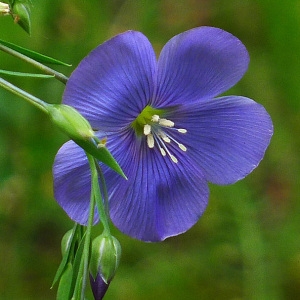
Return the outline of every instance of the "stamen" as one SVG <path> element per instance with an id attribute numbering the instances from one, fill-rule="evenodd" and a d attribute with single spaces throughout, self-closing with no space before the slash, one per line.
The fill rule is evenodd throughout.
<path id="1" fill-rule="evenodd" d="M 170 155 L 171 160 L 175 163 L 178 163 L 178 161 L 176 157 L 172 155 Z"/>
<path id="2" fill-rule="evenodd" d="M 160 151 L 162 155 L 162 156 L 166 156 L 166 153 L 164 149 L 160 147 Z"/>
<path id="3" fill-rule="evenodd" d="M 187 149 L 183 144 L 179 143 L 178 145 L 181 150 L 185 152 L 187 151 Z"/>
<path id="4" fill-rule="evenodd" d="M 154 138 L 152 134 L 148 134 L 147 137 L 147 144 L 149 148 L 154 148 Z"/>
<path id="5" fill-rule="evenodd" d="M 185 129 L 177 129 L 178 132 L 186 134 L 184 133 L 187 133 L 187 130 Z"/>
<path id="6" fill-rule="evenodd" d="M 162 131 L 160 130 L 158 133 L 158 134 L 165 142 L 170 143 L 171 141 L 167 135 Z"/>
<path id="7" fill-rule="evenodd" d="M 171 121 L 166 119 L 159 119 L 158 121 L 159 125 L 161 125 L 167 127 L 174 127 L 174 122 Z"/>
<path id="8" fill-rule="evenodd" d="M 181 150 L 186 151 L 187 151 L 187 149 L 184 145 L 180 143 L 176 140 L 170 136 L 169 137 L 170 139 L 176 143 Z"/>
<path id="9" fill-rule="evenodd" d="M 153 115 L 151 119 L 152 122 L 158 122 L 160 118 L 158 115 Z"/>
<path id="10" fill-rule="evenodd" d="M 144 126 L 144 133 L 146 136 L 150 134 L 151 132 L 151 125 L 147 124 L 145 125 Z"/>
<path id="11" fill-rule="evenodd" d="M 169 137 L 165 136 L 161 138 L 165 141 L 165 142 L 170 143 L 171 141 Z"/>
<path id="12" fill-rule="evenodd" d="M 182 151 L 186 152 L 187 148 L 181 143 L 180 143 L 167 132 L 165 130 L 169 131 L 171 133 L 172 129 L 176 131 L 183 134 L 187 133 L 187 130 L 182 128 L 174 128 L 175 123 L 167 119 L 161 118 L 157 115 L 153 115 L 151 119 L 152 124 L 145 124 L 143 130 L 144 134 L 147 138 L 147 144 L 149 148 L 154 148 L 155 144 L 157 145 L 159 149 L 162 156 L 168 155 L 174 163 L 178 163 L 178 159 L 171 153 L 167 146 L 168 144 L 173 145 L 173 141 Z"/>
<path id="13" fill-rule="evenodd" d="M 162 147 L 162 146 L 165 147 L 164 143 L 163 143 L 159 137 L 155 135 L 154 138 L 157 144 L 162 155 L 162 156 L 166 156 L 166 152 Z"/>
<path id="14" fill-rule="evenodd" d="M 173 155 L 171 154 L 166 145 L 163 141 L 161 137 L 159 135 L 155 135 L 154 138 L 160 149 L 161 154 L 164 156 L 166 156 L 166 154 L 168 154 L 172 161 L 176 163 L 178 162 L 177 158 Z"/>

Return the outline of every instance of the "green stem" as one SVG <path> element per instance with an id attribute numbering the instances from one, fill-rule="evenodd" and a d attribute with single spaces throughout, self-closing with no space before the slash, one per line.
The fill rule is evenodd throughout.
<path id="1" fill-rule="evenodd" d="M 103 188 L 104 204 L 105 212 L 106 216 L 109 216 L 109 209 L 108 198 L 108 194 L 105 179 L 101 168 L 97 162 L 96 165 L 99 176 L 101 183 L 101 187 Z"/>
<path id="2" fill-rule="evenodd" d="M 102 197 L 99 185 L 99 175 L 97 170 L 97 166 L 98 164 L 94 157 L 90 155 L 88 155 L 88 157 L 91 169 L 92 182 L 93 192 L 95 196 L 95 199 L 99 215 L 101 222 L 103 225 L 104 229 L 104 233 L 108 235 L 109 236 L 111 235 L 109 226 L 109 222 L 108 215 L 105 208 Z M 103 185 L 104 187 L 105 185 L 105 181 Z M 106 188 L 103 189 L 106 190 Z"/>
<path id="3" fill-rule="evenodd" d="M 67 77 L 61 73 L 58 72 L 38 62 L 33 59 L 26 56 L 12 49 L 1 44 L 0 45 L 0 50 L 1 50 L 22 60 L 28 63 L 29 63 L 39 69 L 46 74 L 52 75 L 57 79 L 63 83 L 66 84 L 67 80 L 68 82 L 68 77 Z"/>
<path id="4" fill-rule="evenodd" d="M 103 202 L 99 185 L 99 175 L 97 169 L 97 162 L 92 155 L 86 153 L 90 165 L 91 175 L 91 187 L 90 206 L 90 210 L 88 222 L 85 237 L 83 254 L 81 262 L 79 271 L 79 275 L 77 278 L 76 284 L 73 296 L 76 300 L 76 296 L 80 294 L 79 293 L 80 285 L 81 287 L 80 299 L 84 300 L 87 281 L 88 277 L 89 263 L 90 245 L 91 239 L 91 233 L 93 224 L 95 207 L 96 204 L 98 209 L 100 218 L 104 228 L 104 233 L 110 236 L 110 232 L 109 223 L 105 208 Z M 104 193 L 107 198 L 107 193 L 104 178 L 101 171 L 101 180 L 104 187 L 105 192 Z"/>
<path id="5" fill-rule="evenodd" d="M 80 294 L 80 299 L 83 300 L 85 299 L 85 292 L 87 283 L 89 267 L 90 246 L 91 242 L 91 233 L 93 224 L 95 208 L 95 196 L 93 192 L 92 193 L 91 191 L 90 202 L 90 209 L 87 227 L 85 234 L 84 247 L 81 261 L 77 279 L 72 299 L 77 299 L 76 297 Z M 91 172 L 93 173 L 94 165 L 90 163 Z M 92 180 L 91 186 L 91 190 L 93 191 L 93 187 L 94 183 Z M 90 155 L 86 153 L 87 156 L 90 162 Z M 81 291 L 79 291 L 80 289 L 80 285 L 81 287 Z"/>
<path id="6" fill-rule="evenodd" d="M 46 113 L 48 113 L 48 106 L 50 105 L 40 99 L 28 93 L 12 84 L 0 77 L 0 87 L 2 87 L 8 91 L 24 99 L 31 104 L 32 104 L 37 107 L 41 110 Z"/>

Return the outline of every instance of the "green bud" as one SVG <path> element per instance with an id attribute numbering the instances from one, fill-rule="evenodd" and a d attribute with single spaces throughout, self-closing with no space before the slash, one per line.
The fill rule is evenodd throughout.
<path id="1" fill-rule="evenodd" d="M 31 31 L 31 26 L 30 13 L 31 15 L 30 6 L 31 5 L 30 1 L 22 0 L 18 0 L 20 1 L 15 1 L 13 2 L 12 11 L 12 15 L 15 23 L 17 23 L 19 25 L 30 35 Z"/>
<path id="2" fill-rule="evenodd" d="M 3 15 L 9 15 L 10 13 L 10 9 L 9 4 L 1 2 L 0 3 L 0 16 Z"/>
<path id="3" fill-rule="evenodd" d="M 61 104 L 54 104 L 47 107 L 51 120 L 65 133 L 72 139 L 76 141 L 84 140 L 88 140 L 94 137 L 94 132 L 91 126 L 87 120 L 75 109 L 73 107 Z"/>
<path id="4" fill-rule="evenodd" d="M 106 236 L 102 234 L 93 240 L 92 245 L 91 257 L 90 262 L 90 272 L 93 278 L 95 279 L 98 273 L 107 285 L 113 278 L 118 267 L 121 255 L 121 247 L 119 241 L 115 237 L 111 236 Z"/>

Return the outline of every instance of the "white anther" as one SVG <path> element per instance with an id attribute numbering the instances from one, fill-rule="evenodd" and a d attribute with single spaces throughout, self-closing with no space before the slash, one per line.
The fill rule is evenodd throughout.
<path id="1" fill-rule="evenodd" d="M 145 135 L 149 135 L 151 132 L 151 125 L 147 124 L 145 125 L 144 126 L 144 133 Z"/>
<path id="2" fill-rule="evenodd" d="M 166 153 L 164 149 L 160 147 L 160 151 L 162 155 L 162 156 L 166 156 Z"/>
<path id="3" fill-rule="evenodd" d="M 159 119 L 158 121 L 159 125 L 167 127 L 174 127 L 174 122 L 171 121 L 166 119 Z"/>
<path id="4" fill-rule="evenodd" d="M 183 144 L 179 143 L 178 145 L 181 150 L 185 152 L 187 151 L 187 149 Z"/>
<path id="5" fill-rule="evenodd" d="M 177 158 L 173 155 L 171 153 L 170 157 L 171 159 L 174 163 L 178 163 L 178 162 Z"/>
<path id="6" fill-rule="evenodd" d="M 154 138 L 152 134 L 148 134 L 147 137 L 147 144 L 149 148 L 154 148 Z"/>
<path id="7" fill-rule="evenodd" d="M 160 118 L 158 115 L 153 115 L 151 119 L 152 122 L 158 122 Z"/>
<path id="8" fill-rule="evenodd" d="M 184 133 L 187 133 L 187 130 L 185 129 L 177 129 L 178 132 L 186 134 Z"/>
<path id="9" fill-rule="evenodd" d="M 162 137 L 162 138 L 166 143 L 170 143 L 171 141 L 169 137 L 165 136 Z"/>
<path id="10" fill-rule="evenodd" d="M 170 143 L 171 141 L 169 137 L 162 131 L 160 130 L 158 133 L 158 135 L 162 138 L 164 142 Z"/>

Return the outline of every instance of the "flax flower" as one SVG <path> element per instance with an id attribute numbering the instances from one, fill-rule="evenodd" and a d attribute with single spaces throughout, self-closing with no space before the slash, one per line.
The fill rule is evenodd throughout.
<path id="1" fill-rule="evenodd" d="M 195 224 L 206 208 L 209 195 L 208 182 L 221 185 L 231 184 L 243 178 L 259 165 L 269 144 L 273 130 L 272 121 L 263 106 L 248 98 L 241 96 L 219 96 L 239 81 L 247 70 L 249 58 L 246 48 L 236 37 L 220 29 L 209 27 L 200 27 L 182 33 L 174 37 L 165 45 L 157 59 L 149 40 L 141 32 L 129 31 L 116 36 L 94 49 L 79 65 L 72 74 L 67 84 L 63 98 L 63 103 L 74 107 L 89 121 L 99 137 L 107 137 L 107 146 L 122 168 L 128 180 L 101 164 L 108 187 L 110 216 L 114 224 L 123 232 L 135 238 L 146 241 L 158 241 L 184 232 Z M 78 223 L 87 224 L 90 194 L 90 174 L 88 162 L 82 149 L 71 141 L 63 145 L 56 157 L 54 165 L 54 180 L 55 196 L 58 202 L 70 217 Z"/>

